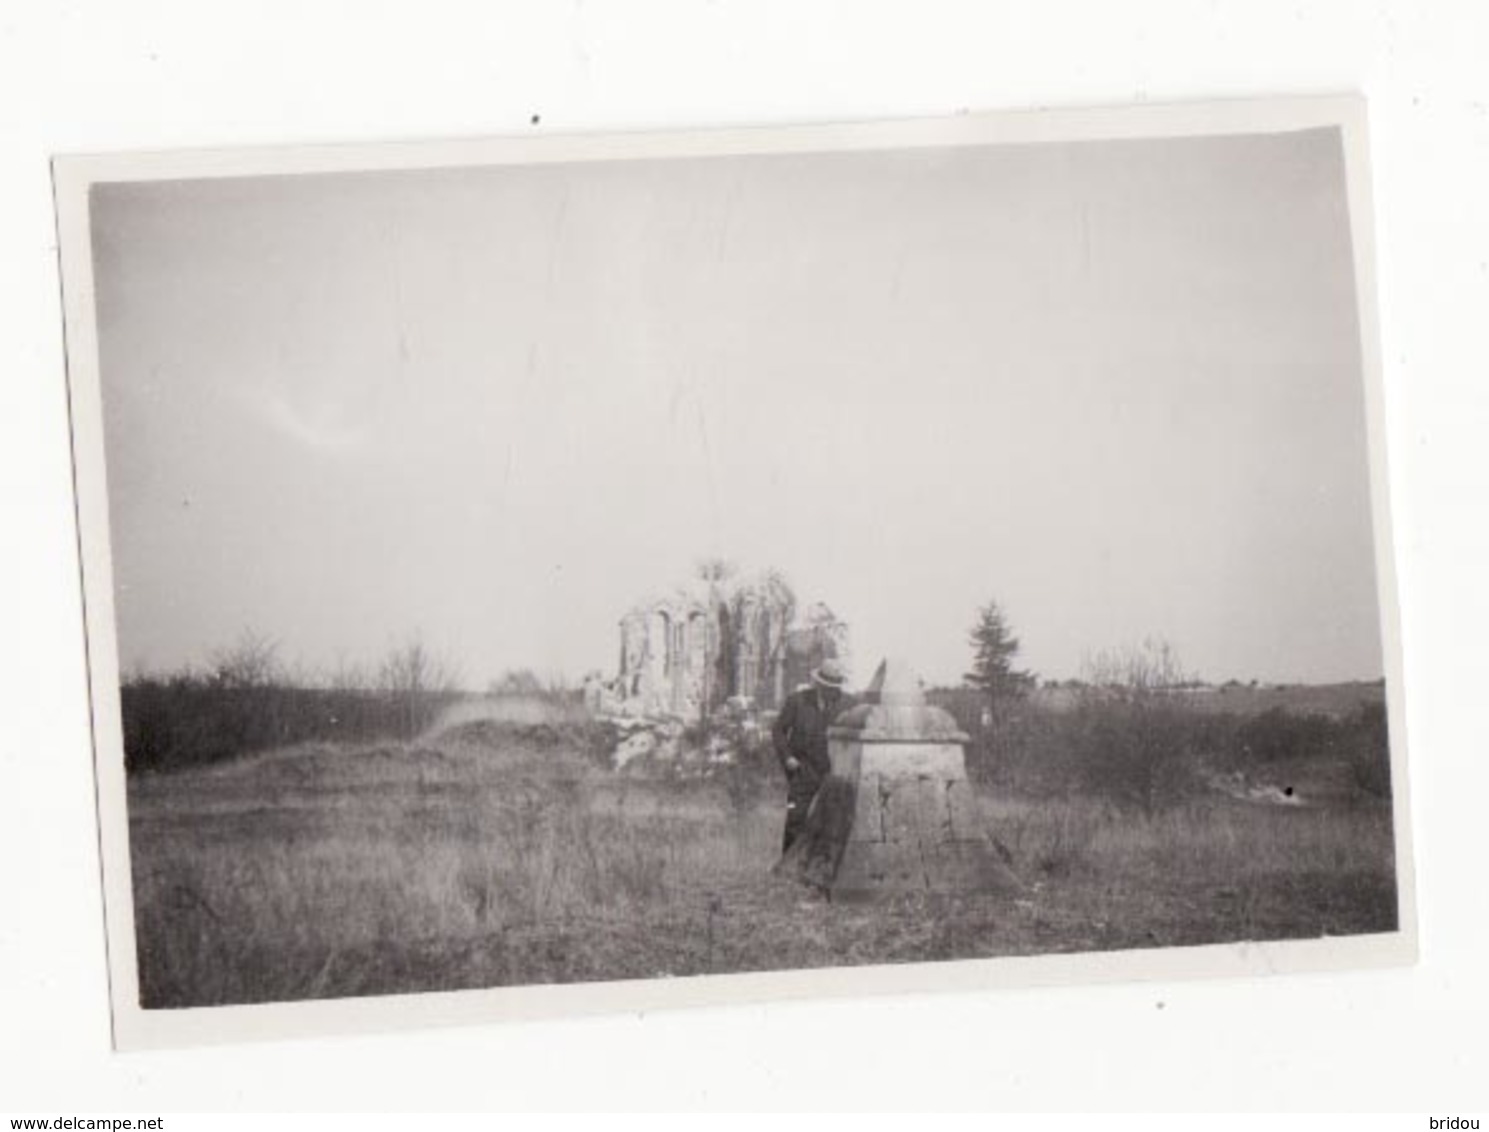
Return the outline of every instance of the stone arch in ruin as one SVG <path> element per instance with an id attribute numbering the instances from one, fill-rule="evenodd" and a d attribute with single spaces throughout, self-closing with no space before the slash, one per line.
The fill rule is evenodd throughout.
<path id="1" fill-rule="evenodd" d="M 704 718 L 731 699 L 740 698 L 761 709 L 776 708 L 804 665 L 811 666 L 826 651 L 841 656 L 845 649 L 847 629 L 820 604 L 809 609 L 806 626 L 795 626 L 796 603 L 788 585 L 779 574 L 769 573 L 724 593 L 711 585 L 706 596 L 686 589 L 636 605 L 621 621 L 621 671 L 613 686 L 622 714 Z"/>

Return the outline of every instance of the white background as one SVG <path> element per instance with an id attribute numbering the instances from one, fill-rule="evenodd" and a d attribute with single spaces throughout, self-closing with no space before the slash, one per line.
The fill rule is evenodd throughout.
<path id="1" fill-rule="evenodd" d="M 318 4 L 265 0 L 241 6 L 18 2 L 0 8 L 0 893 L 0 1111 L 74 1112 L 393 1107 L 868 1105 L 872 1106 L 1405 1108 L 1451 1114 L 1486 1104 L 1489 919 L 1481 813 L 1489 790 L 1482 646 L 1489 635 L 1485 442 L 1489 394 L 1489 8 L 1477 2 L 1305 2 L 782 3 Z M 1011 108 L 1363 90 L 1370 99 L 1391 472 L 1401 585 L 1422 962 L 1398 971 L 772 1005 L 131 1055 L 110 1050 L 48 157 L 54 152 L 462 136 L 521 131 L 819 121 Z"/>

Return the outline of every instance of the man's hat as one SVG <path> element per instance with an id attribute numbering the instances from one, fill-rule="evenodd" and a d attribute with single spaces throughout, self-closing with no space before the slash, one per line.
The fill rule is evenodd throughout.
<path id="1" fill-rule="evenodd" d="M 845 685 L 846 677 L 843 667 L 839 661 L 834 658 L 826 658 L 812 674 L 813 681 L 820 686 L 836 689 L 840 689 Z"/>

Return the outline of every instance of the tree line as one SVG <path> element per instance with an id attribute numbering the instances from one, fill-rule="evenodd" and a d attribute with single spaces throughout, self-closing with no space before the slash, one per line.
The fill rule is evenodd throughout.
<path id="1" fill-rule="evenodd" d="M 1300 760 L 1330 760 L 1347 769 L 1351 784 L 1363 794 L 1390 796 L 1389 738 L 1384 704 L 1363 701 L 1344 719 L 1274 708 L 1255 714 L 1197 710 L 1186 692 L 1200 685 L 1168 643 L 1154 638 L 1135 646 L 1099 652 L 1086 659 L 1081 679 L 1066 685 L 1074 699 L 1058 711 L 1033 701 L 1037 677 L 1016 667 L 1020 644 L 997 602 L 979 608 L 968 636 L 973 658 L 960 695 L 954 689 L 931 694 L 970 733 L 969 772 L 981 781 L 1022 794 L 1087 794 L 1151 816 L 1209 791 L 1217 775 L 1267 772 Z"/>
<path id="2" fill-rule="evenodd" d="M 121 682 L 120 695 L 126 769 L 130 771 L 171 769 L 220 761 L 247 752 L 309 741 L 364 741 L 382 738 L 413 739 L 429 728 L 447 706 L 462 696 L 460 670 L 414 635 L 393 646 L 372 666 L 343 663 L 318 673 L 284 663 L 275 640 L 247 629 L 231 644 L 212 652 L 205 667 L 187 667 L 168 673 L 134 673 Z"/>

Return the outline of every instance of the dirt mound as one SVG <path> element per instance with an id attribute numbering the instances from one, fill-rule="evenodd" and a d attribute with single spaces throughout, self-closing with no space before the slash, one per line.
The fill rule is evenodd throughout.
<path id="1" fill-rule="evenodd" d="M 600 730 L 590 725 L 578 723 L 539 723 L 531 724 L 489 719 L 479 719 L 457 724 L 439 732 L 435 737 L 438 742 L 500 750 L 519 748 L 543 752 L 563 750 L 586 754 L 605 740 Z"/>

